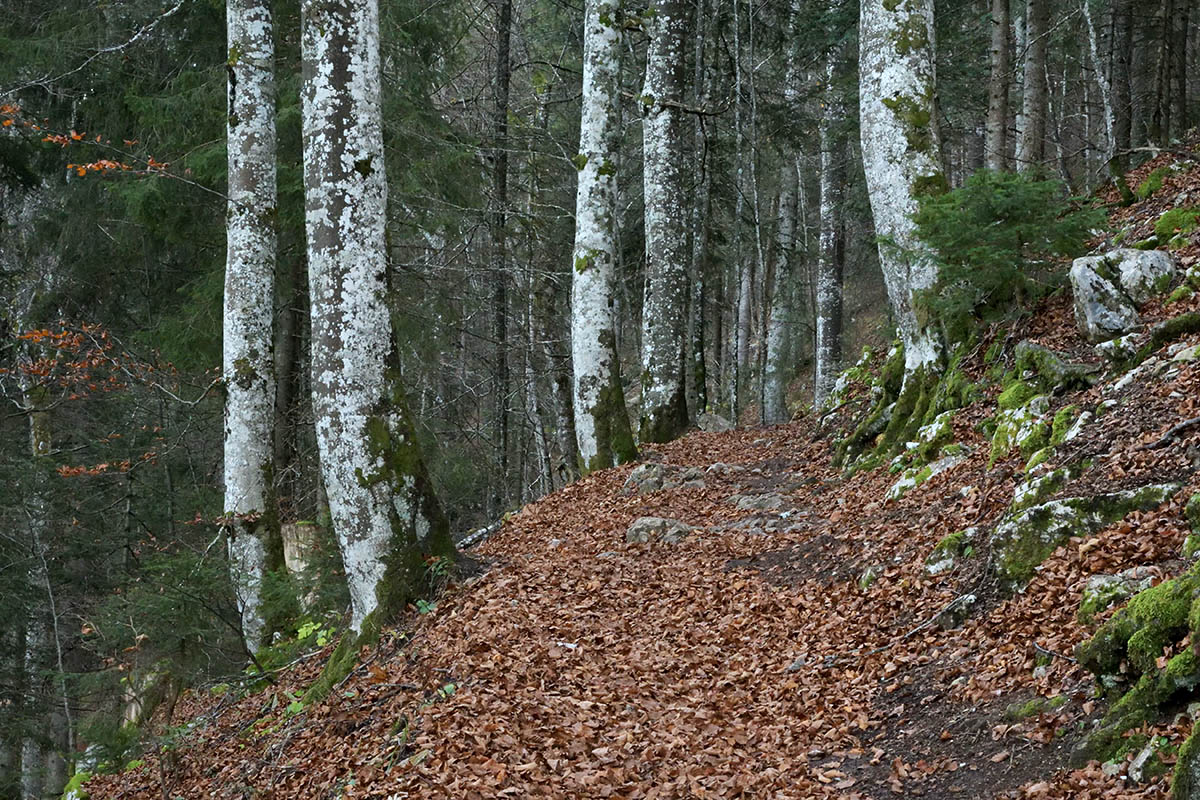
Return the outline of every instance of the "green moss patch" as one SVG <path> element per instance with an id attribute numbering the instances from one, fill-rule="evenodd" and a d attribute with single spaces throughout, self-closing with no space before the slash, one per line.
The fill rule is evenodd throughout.
<path id="1" fill-rule="evenodd" d="M 1165 484 L 1091 497 L 1066 498 L 1032 506 L 1008 515 L 997 526 L 992 536 L 996 575 L 1012 589 L 1023 585 L 1033 577 L 1037 567 L 1059 546 L 1072 537 L 1090 534 L 1120 520 L 1133 511 L 1154 509 L 1179 489 L 1178 484 Z"/>
<path id="2" fill-rule="evenodd" d="M 1160 241 L 1168 241 L 1178 235 L 1188 235 L 1194 233 L 1200 226 L 1200 209 L 1192 208 L 1176 208 L 1164 212 L 1155 223 L 1155 229 L 1156 235 Z"/>

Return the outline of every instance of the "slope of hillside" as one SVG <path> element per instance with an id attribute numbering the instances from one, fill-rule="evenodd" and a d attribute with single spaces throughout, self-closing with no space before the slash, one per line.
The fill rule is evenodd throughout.
<path id="1" fill-rule="evenodd" d="M 296 700 L 321 669 L 322 657 L 306 658 L 279 675 L 279 684 L 251 694 L 192 692 L 177 706 L 172 746 L 122 774 L 97 777 L 87 787 L 95 798 L 283 798 L 708 797 L 837 798 L 934 797 L 1121 798 L 1164 797 L 1173 763 L 1192 726 L 1189 687 L 1177 687 L 1108 764 L 1087 763 L 1084 744 L 1111 706 L 1076 651 L 1138 591 L 1187 571 L 1188 501 L 1200 488 L 1200 360 L 1195 360 L 1200 332 L 1160 337 L 1130 380 L 1131 359 L 1105 359 L 1076 332 L 1068 291 L 1045 302 L 1034 316 L 989 332 L 965 354 L 960 368 L 979 388 L 973 403 L 928 428 L 909 461 L 850 474 L 832 465 L 832 441 L 853 428 L 884 358 L 864 363 L 837 412 L 774 428 L 694 435 L 645 452 L 642 464 L 602 471 L 525 508 L 476 551 L 478 573 L 449 587 L 433 610 L 404 619 L 325 701 L 307 706 Z M 1200 169 L 1165 175 L 1164 188 L 1113 218 L 1130 242 L 1144 237 L 1162 209 L 1200 199 Z M 1026 540 L 1017 559 L 1013 520 L 1029 510 L 1078 497 L 1088 523 Z M 1031 351 L 1023 342 L 1040 343 L 1076 364 L 1082 378 L 1064 383 L 1021 368 Z M 1036 447 L 1014 430 L 1010 449 L 997 445 L 998 403 L 1045 423 Z M 1140 308 L 1147 326 L 1200 309 L 1200 298 L 1169 289 Z M 630 524 L 645 516 L 678 520 L 691 530 L 650 528 L 645 541 L 627 541 Z M 1186 633 L 1171 629 L 1158 651 L 1159 668 L 1191 647 Z M 1182 271 L 1198 259 L 1197 235 L 1185 232 L 1173 251 Z M 1135 186 L 1160 164 L 1152 162 L 1132 177 Z M 1150 498 L 1134 489 L 1168 486 Z"/>

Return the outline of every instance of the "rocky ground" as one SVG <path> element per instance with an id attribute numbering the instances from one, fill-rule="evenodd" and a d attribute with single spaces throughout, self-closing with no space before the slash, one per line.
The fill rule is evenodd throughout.
<path id="1" fill-rule="evenodd" d="M 253 694 L 193 692 L 180 701 L 173 724 L 188 726 L 167 751 L 124 773 L 96 778 L 87 787 L 96 798 L 442 798 L 925 797 L 1106 798 L 1163 797 L 1198 706 L 1186 679 L 1156 697 L 1146 716 L 1097 762 L 1096 727 L 1112 723 L 1111 699 L 1143 675 L 1164 679 L 1192 650 L 1186 622 L 1158 628 L 1146 663 L 1145 625 L 1129 630 L 1098 676 L 1087 667 L 1105 659 L 1077 647 L 1124 613 L 1129 596 L 1190 572 L 1188 500 L 1200 490 L 1200 359 L 1200 326 L 1153 338 L 1154 324 L 1197 310 L 1200 300 L 1177 290 L 1200 251 L 1194 233 L 1171 252 L 1182 272 L 1139 308 L 1141 329 L 1126 343 L 1132 356 L 1107 355 L 1079 335 L 1069 291 L 1051 298 L 1030 318 L 989 331 L 964 354 L 958 369 L 978 388 L 969 406 L 930 421 L 904 459 L 855 472 L 833 467 L 834 441 L 850 432 L 869 405 L 885 356 L 863 361 L 836 412 L 778 427 L 692 435 L 643 452 L 643 462 L 594 474 L 522 510 L 473 552 L 474 574 L 450 584 L 434 609 L 415 612 L 361 655 L 361 665 L 326 700 L 309 706 L 296 700 L 322 669 L 322 654 L 301 660 L 280 675 L 278 684 Z M 1200 194 L 1200 170 L 1186 164 L 1141 204 L 1114 217 L 1127 240 L 1144 239 L 1160 212 Z M 1066 380 L 1031 355 L 1030 342 L 1051 349 L 1078 379 Z"/>

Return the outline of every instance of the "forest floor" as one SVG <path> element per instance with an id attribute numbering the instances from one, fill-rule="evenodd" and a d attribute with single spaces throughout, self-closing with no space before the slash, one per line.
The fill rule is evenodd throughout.
<path id="1" fill-rule="evenodd" d="M 1141 566 L 1162 580 L 1182 571 L 1186 499 L 1200 489 L 1200 427 L 1192 427 L 1165 448 L 1145 449 L 1176 423 L 1200 414 L 1200 360 L 1114 388 L 1113 381 L 1053 398 L 1053 407 L 1120 402 L 1056 454 L 1050 466 L 1087 455 L 1094 464 L 1062 493 L 1093 494 L 1170 479 L 1185 486 L 1166 504 L 1059 547 L 1015 595 L 996 585 L 986 533 L 1010 506 L 1025 463 L 1015 455 L 988 468 L 989 443 L 977 424 L 996 411 L 997 386 L 954 418 L 955 440 L 974 449 L 967 460 L 892 501 L 884 498 L 896 478 L 884 468 L 848 476 L 831 465 L 831 438 L 853 424 L 854 402 L 827 418 L 719 434 L 693 433 L 671 444 L 644 448 L 643 461 L 659 464 L 670 488 L 641 492 L 626 484 L 635 464 L 596 473 L 524 508 L 473 553 L 475 575 L 449 584 L 433 610 L 410 616 L 362 655 L 361 664 L 325 701 L 304 708 L 294 701 L 319 673 L 329 649 L 280 673 L 278 683 L 252 695 L 188 693 L 174 712 L 190 729 L 169 752 L 124 773 L 97 778 L 88 786 L 94 798 L 717 798 L 882 798 L 897 797 L 1131 798 L 1166 796 L 1166 777 L 1135 785 L 1124 767 L 1068 769 L 1068 755 L 1107 706 L 1072 653 L 1113 610 L 1086 626 L 1076 618 L 1086 578 Z M 983 354 L 999 335 L 1012 344 L 1025 338 L 1099 362 L 1075 330 L 1069 296 L 1050 297 L 1034 315 L 988 334 L 966 365 L 983 384 Z M 629 523 L 646 515 L 679 520 L 695 528 L 678 543 L 627 543 Z M 925 561 L 942 537 L 974 526 L 983 533 L 951 570 L 931 576 Z M 1184 712 L 1143 731 L 1179 743 L 1190 733 L 1192 719 Z M 1141 310 L 1147 322 L 1200 308 L 1196 297 L 1166 306 L 1159 297 Z M 1175 255 L 1184 269 L 1200 256 L 1196 241 Z M 1167 186 L 1200 197 L 1200 170 L 1191 170 L 1190 186 Z M 951 613 L 971 601 L 965 621 Z"/>

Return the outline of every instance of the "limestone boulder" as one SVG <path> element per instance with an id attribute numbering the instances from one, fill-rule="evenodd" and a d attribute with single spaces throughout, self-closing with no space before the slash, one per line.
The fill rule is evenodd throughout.
<path id="1" fill-rule="evenodd" d="M 1075 259 L 1069 272 L 1074 298 L 1074 312 L 1077 325 L 1090 342 L 1102 342 L 1128 333 L 1138 325 L 1139 317 L 1134 303 L 1121 289 L 1115 272 L 1105 256 L 1094 256 Z"/>
<path id="2" fill-rule="evenodd" d="M 1126 296 L 1136 304 L 1141 304 L 1167 289 L 1176 272 L 1174 260 L 1168 252 L 1158 250 L 1118 249 L 1108 253 L 1105 257 L 1116 271 L 1119 284 Z"/>

